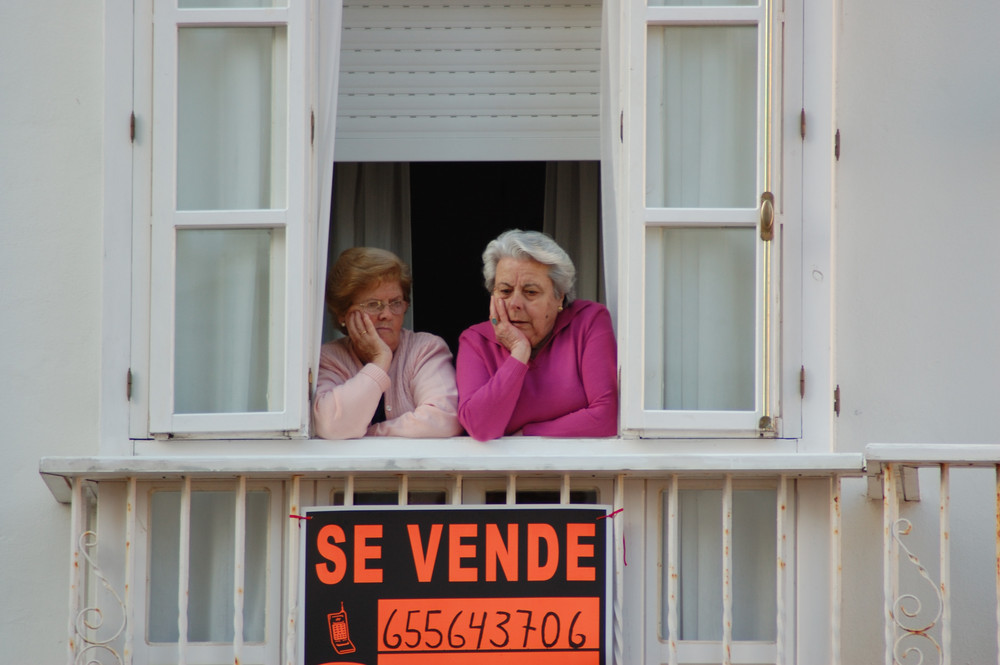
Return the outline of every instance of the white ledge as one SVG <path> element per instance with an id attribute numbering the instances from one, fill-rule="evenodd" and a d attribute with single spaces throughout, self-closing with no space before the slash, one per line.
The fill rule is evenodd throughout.
<path id="1" fill-rule="evenodd" d="M 430 474 L 490 475 L 511 473 L 554 475 L 563 473 L 613 475 L 624 474 L 631 477 L 658 476 L 675 473 L 687 475 L 778 475 L 809 476 L 862 475 L 865 461 L 860 453 L 839 453 L 759 452 L 741 442 L 692 442 L 688 445 L 650 440 L 511 438 L 482 444 L 468 438 L 435 440 L 367 439 L 352 441 L 254 442 L 165 442 L 151 447 L 159 454 L 138 454 L 134 456 L 46 457 L 40 460 L 39 471 L 57 500 L 68 501 L 70 479 L 113 480 L 136 477 L 141 479 L 195 477 L 206 478 L 229 478 L 242 475 L 259 478 L 326 477 L 347 475 Z M 234 454 L 219 454 L 227 449 Z M 145 446 L 136 445 L 137 453 Z"/>
<path id="2" fill-rule="evenodd" d="M 916 466 L 931 466 L 944 463 L 960 466 L 986 466 L 1000 463 L 1000 444 L 976 443 L 923 443 L 919 444 L 907 443 L 873 443 L 866 446 L 865 456 L 870 462 L 906 464 Z"/>

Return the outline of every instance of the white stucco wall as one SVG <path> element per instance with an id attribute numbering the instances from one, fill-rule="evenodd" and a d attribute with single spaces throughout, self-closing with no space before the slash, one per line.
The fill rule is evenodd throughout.
<path id="1" fill-rule="evenodd" d="M 0 506 L 0 571 L 4 600 L 0 608 L 0 638 L 4 662 L 32 664 L 65 662 L 69 566 L 68 509 L 55 501 L 37 473 L 40 456 L 90 454 L 97 451 L 101 230 L 101 155 L 103 98 L 102 0 L 52 0 L 45 2 L 0 2 L 0 307 Z"/>
<path id="2" fill-rule="evenodd" d="M 996 37 L 1000 6 L 995 0 L 943 3 L 933 0 L 841 0 L 839 11 L 837 122 L 841 135 L 841 156 L 836 168 L 836 382 L 841 386 L 842 406 L 837 439 L 839 450 L 862 450 L 869 442 L 1000 442 L 1000 421 L 995 417 L 1000 371 L 1000 260 L 1000 208 L 995 204 L 1000 183 L 1000 42 Z M 992 472 L 957 472 L 952 486 L 954 627 L 953 663 L 996 662 L 992 506 L 994 488 Z M 845 484 L 843 503 L 845 525 L 844 576 L 854 583 L 845 593 L 844 663 L 883 663 L 881 589 L 881 505 L 866 498 L 864 481 Z M 938 581 L 937 489 L 935 473 L 922 473 L 920 502 L 906 505 L 901 513 L 915 523 L 911 547 Z M 919 593 L 926 609 L 937 610 L 932 590 L 918 582 L 903 589 Z M 934 663 L 933 647 L 924 656 Z"/>
<path id="3" fill-rule="evenodd" d="M 837 311 L 837 377 L 843 400 L 838 439 L 842 450 L 859 450 L 866 442 L 998 441 L 1000 424 L 994 416 L 1000 360 L 998 288 L 1000 281 L 1000 209 L 997 205 L 1000 163 L 1000 42 L 995 38 L 1000 6 L 993 0 L 947 3 L 931 1 L 843 0 L 839 47 L 837 108 L 842 150 L 836 173 Z"/>
<path id="4" fill-rule="evenodd" d="M 838 7 L 837 118 L 843 152 L 836 167 L 835 380 L 841 386 L 842 412 L 837 422 L 837 449 L 857 452 L 870 442 L 1000 442 L 1000 426 L 994 416 L 1000 363 L 1000 260 L 1000 209 L 995 204 L 1000 178 L 1000 8 L 995 0 L 942 3 L 938 0 L 841 0 Z M 46 2 L 0 2 L 0 350 L 0 503 L 0 573 L 6 598 L 0 610 L 0 635 L 5 663 L 51 663 L 64 661 L 68 586 L 68 509 L 55 502 L 36 473 L 40 456 L 96 454 L 100 348 L 103 77 L 103 2 L 96 0 L 50 0 Z M 956 560 L 953 566 L 955 592 L 972 600 L 956 609 L 956 662 L 995 662 L 991 609 L 995 600 L 989 554 L 993 541 L 987 506 L 992 491 L 990 474 L 977 473 L 956 482 L 954 505 Z M 867 498 L 861 481 L 844 485 L 845 576 L 844 663 L 881 663 L 880 507 Z M 933 526 L 938 511 L 932 478 L 922 478 L 923 501 L 905 508 L 907 516 Z M 936 558 L 936 535 L 925 528 L 916 535 L 916 549 L 924 562 Z"/>

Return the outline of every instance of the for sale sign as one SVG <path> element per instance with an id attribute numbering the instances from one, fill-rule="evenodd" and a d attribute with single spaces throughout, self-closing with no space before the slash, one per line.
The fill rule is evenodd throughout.
<path id="1" fill-rule="evenodd" d="M 302 661 L 305 665 L 350 664 L 375 665 L 606 665 L 609 661 L 610 529 L 607 506 L 427 507 L 336 507 L 307 509 L 304 522 L 303 610 L 300 618 Z"/>

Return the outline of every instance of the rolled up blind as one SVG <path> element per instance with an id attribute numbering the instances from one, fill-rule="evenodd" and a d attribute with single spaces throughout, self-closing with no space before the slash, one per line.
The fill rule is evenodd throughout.
<path id="1" fill-rule="evenodd" d="M 592 0 L 562 0 L 557 3 L 427 0 L 411 3 L 406 0 L 345 0 L 335 157 L 339 161 L 460 161 L 524 159 L 578 160 L 599 158 L 598 128 L 601 4 Z"/>

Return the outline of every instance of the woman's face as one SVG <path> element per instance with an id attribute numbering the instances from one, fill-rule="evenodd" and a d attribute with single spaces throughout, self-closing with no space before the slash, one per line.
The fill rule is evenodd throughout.
<path id="1" fill-rule="evenodd" d="M 548 267 L 530 258 L 520 259 L 506 257 L 497 262 L 494 290 L 494 295 L 504 300 L 510 322 L 524 334 L 533 348 L 543 342 L 553 329 L 562 299 L 562 294 L 557 294 L 550 277 Z"/>
<path id="2" fill-rule="evenodd" d="M 398 281 L 383 281 L 374 286 L 359 292 L 354 299 L 350 311 L 360 310 L 364 312 L 366 303 L 372 309 L 377 308 L 378 303 L 385 305 L 380 312 L 374 314 L 364 313 L 371 321 L 381 339 L 395 352 L 399 345 L 402 326 L 406 310 L 405 306 L 398 305 L 398 303 L 405 303 L 402 288 Z M 397 314 L 392 311 L 394 307 L 398 309 L 402 308 Z"/>

